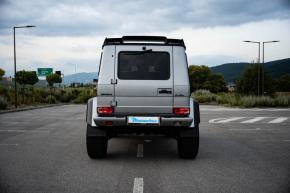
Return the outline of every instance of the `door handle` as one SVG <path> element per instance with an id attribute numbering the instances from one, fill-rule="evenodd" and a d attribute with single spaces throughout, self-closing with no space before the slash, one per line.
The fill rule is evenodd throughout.
<path id="1" fill-rule="evenodd" d="M 161 91 L 160 89 L 158 93 L 161 94 L 172 94 L 172 91 L 171 90 L 163 89 Z"/>

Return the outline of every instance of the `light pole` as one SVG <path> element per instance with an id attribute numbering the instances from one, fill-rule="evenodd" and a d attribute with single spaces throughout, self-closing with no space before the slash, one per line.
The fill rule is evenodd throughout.
<path id="1" fill-rule="evenodd" d="M 258 63 L 260 63 L 260 46 L 261 42 L 253 41 L 244 41 L 242 42 L 250 43 L 254 43 L 258 44 Z M 258 83 L 257 81 L 258 85 L 258 97 L 260 94 L 260 70 L 258 67 Z"/>
<path id="2" fill-rule="evenodd" d="M 18 101 L 17 100 L 17 90 L 16 75 L 16 69 L 17 71 L 16 66 L 16 45 L 15 32 L 17 28 L 28 28 L 37 27 L 33 25 L 28 25 L 26 26 L 15 26 L 13 27 L 14 47 L 14 81 L 15 97 L 15 108 L 17 108 Z"/>

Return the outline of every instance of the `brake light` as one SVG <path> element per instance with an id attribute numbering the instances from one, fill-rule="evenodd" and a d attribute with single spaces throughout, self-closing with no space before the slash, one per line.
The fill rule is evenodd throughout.
<path id="1" fill-rule="evenodd" d="M 174 114 L 177 115 L 188 115 L 190 112 L 190 108 L 182 107 L 174 107 L 173 110 Z"/>
<path id="2" fill-rule="evenodd" d="M 109 115 L 113 113 L 113 107 L 98 107 L 97 109 L 97 113 L 100 114 L 105 115 Z"/>

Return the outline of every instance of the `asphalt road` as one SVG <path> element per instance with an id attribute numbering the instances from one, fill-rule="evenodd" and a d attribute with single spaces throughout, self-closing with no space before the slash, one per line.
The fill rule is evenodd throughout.
<path id="1" fill-rule="evenodd" d="M 108 152 L 108 158 L 101 160 L 91 160 L 87 155 L 85 145 L 85 106 L 79 105 L 68 105 L 41 109 L 4 114 L 0 114 L 0 192 L 31 193 L 52 193 L 56 192 L 77 193 L 87 192 L 92 193 L 113 192 L 128 193 L 132 192 L 159 193 L 193 193 L 212 192 L 228 193 L 232 192 L 239 193 L 251 192 L 256 193 L 277 193 L 290 192 L 290 109 L 252 109 L 246 110 L 240 109 L 222 108 L 214 106 L 201 106 L 200 149 L 198 157 L 194 160 L 182 160 L 177 156 L 176 140 L 163 137 L 147 137 L 141 136 L 114 138 L 109 141 Z"/>

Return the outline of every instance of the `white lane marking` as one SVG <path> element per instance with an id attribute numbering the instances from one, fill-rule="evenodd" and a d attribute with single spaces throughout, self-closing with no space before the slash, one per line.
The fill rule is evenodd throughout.
<path id="1" fill-rule="evenodd" d="M 143 144 L 138 144 L 137 149 L 137 158 L 142 158 L 143 156 Z"/>
<path id="2" fill-rule="evenodd" d="M 147 143 L 151 143 L 153 141 L 150 139 L 145 139 L 144 142 Z"/>
<path id="3" fill-rule="evenodd" d="M 279 117 L 273 120 L 268 122 L 269 123 L 281 123 L 287 120 L 289 118 L 285 117 Z"/>
<path id="4" fill-rule="evenodd" d="M 290 108 L 281 108 L 283 109 L 279 108 L 247 108 L 249 109 L 243 108 L 234 108 L 218 107 L 201 107 L 200 110 L 203 111 L 268 111 L 272 112 L 273 110 L 273 112 L 284 111 L 290 111 Z"/>
<path id="5" fill-rule="evenodd" d="M 240 128 L 236 129 L 230 129 L 228 130 L 237 131 L 258 131 L 262 130 L 266 131 L 267 130 L 271 131 L 272 130 L 277 130 L 275 129 L 268 129 L 254 128 L 247 128 L 241 129 L 243 128 L 239 129 Z"/>
<path id="6" fill-rule="evenodd" d="M 239 120 L 240 119 L 246 118 L 244 117 L 233 117 L 231 118 L 225 118 L 225 119 L 214 122 L 215 123 L 226 123 Z"/>
<path id="7" fill-rule="evenodd" d="M 257 142 L 270 142 L 274 143 L 281 142 L 290 142 L 290 139 L 283 139 L 285 140 L 281 139 L 283 140 L 276 139 L 278 140 L 272 139 L 257 139 L 252 141 Z"/>
<path id="8" fill-rule="evenodd" d="M 213 119 L 211 119 L 210 118 L 209 123 L 216 123 L 218 121 L 228 119 L 226 118 L 217 118 Z"/>
<path id="9" fill-rule="evenodd" d="M 223 123 L 236 122 L 237 120 L 244 119 L 248 119 L 240 122 L 238 123 L 255 123 L 260 121 L 264 119 L 274 119 L 268 122 L 262 122 L 265 123 L 281 123 L 288 120 L 288 117 L 228 117 L 226 118 L 217 118 L 211 119 L 210 118 L 209 123 Z"/>
<path id="10" fill-rule="evenodd" d="M 20 133 L 29 132 L 37 132 L 35 133 L 40 132 L 51 132 L 48 130 L 18 130 L 11 129 L 7 130 L 0 130 L 0 132 L 16 132 Z"/>
<path id="11" fill-rule="evenodd" d="M 134 178 L 134 180 L 133 193 L 143 193 L 144 184 L 143 179 L 144 178 Z"/>
<path id="12" fill-rule="evenodd" d="M 254 123 L 262 120 L 268 117 L 256 117 L 252 119 L 251 119 L 241 122 L 242 123 Z"/>
<path id="13" fill-rule="evenodd" d="M 18 146 L 18 144 L 0 144 L 0 146 Z"/>

